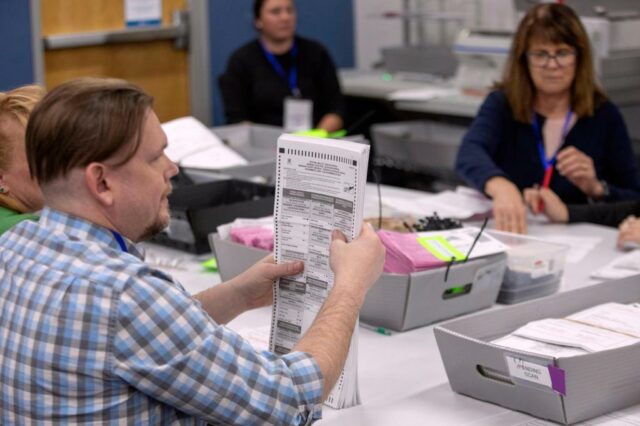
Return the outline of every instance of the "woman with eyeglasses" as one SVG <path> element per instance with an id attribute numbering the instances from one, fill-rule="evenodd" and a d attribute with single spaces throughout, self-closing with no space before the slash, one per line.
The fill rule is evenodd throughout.
<path id="1" fill-rule="evenodd" d="M 456 170 L 470 185 L 484 192 L 493 199 L 493 212 L 497 230 L 526 233 L 527 210 L 522 193 L 526 188 L 539 187 L 551 188 L 565 203 L 579 204 L 600 201 L 640 199 L 640 180 L 629 137 L 622 117 L 617 107 L 609 101 L 596 80 L 588 37 L 579 19 L 573 10 L 563 4 L 541 4 L 532 8 L 521 21 L 515 35 L 502 81 L 483 103 L 461 145 L 456 162 Z"/>

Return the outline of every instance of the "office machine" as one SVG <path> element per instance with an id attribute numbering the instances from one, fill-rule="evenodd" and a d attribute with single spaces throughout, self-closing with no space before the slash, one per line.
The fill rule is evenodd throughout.
<path id="1" fill-rule="evenodd" d="M 385 48 L 381 50 L 383 68 L 390 73 L 414 73 L 416 81 L 419 81 L 419 76 L 424 75 L 425 82 L 429 83 L 435 76 L 445 78 L 453 76 L 458 66 L 458 62 L 456 57 L 448 46 L 432 45 L 419 45 L 415 46 L 402 46 Z"/>
<path id="2" fill-rule="evenodd" d="M 508 57 L 512 39 L 512 33 L 501 31 L 471 30 L 465 29 L 459 33 L 452 47 L 453 52 L 458 60 L 458 68 L 452 81 L 454 86 L 464 89 L 486 89 L 490 87 L 496 82 L 501 80 L 504 67 Z"/>

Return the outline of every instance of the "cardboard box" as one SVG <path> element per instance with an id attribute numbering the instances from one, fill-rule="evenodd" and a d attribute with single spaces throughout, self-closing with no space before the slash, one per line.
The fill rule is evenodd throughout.
<path id="1" fill-rule="evenodd" d="M 509 333 L 531 321 L 547 318 L 561 318 L 584 309 L 608 302 L 630 303 L 640 301 L 640 276 L 612 281 L 501 309 L 484 312 L 447 322 L 436 327 L 434 332 L 451 387 L 456 392 L 546 419 L 569 425 L 635 404 L 640 403 L 640 344 L 578 356 L 555 359 L 550 357 L 504 348 L 489 342 Z M 515 361 L 535 372 L 534 378 L 548 376 L 549 382 L 543 385 L 533 382 L 531 378 L 524 380 L 515 373 L 510 373 L 507 363 Z"/>
<path id="2" fill-rule="evenodd" d="M 443 279 L 447 268 L 441 268 L 404 275 L 383 273 L 377 283 L 370 289 L 360 313 L 360 319 L 364 322 L 398 331 L 402 331 L 430 324 L 434 322 L 486 308 L 495 303 L 502 281 L 506 265 L 506 254 L 499 254 L 453 265 L 450 269 L 446 283 Z M 267 251 L 241 245 L 231 241 L 223 240 L 216 234 L 211 234 L 210 242 L 217 258 L 220 275 L 224 281 L 232 278 L 245 270 L 254 263 L 268 254 Z"/>

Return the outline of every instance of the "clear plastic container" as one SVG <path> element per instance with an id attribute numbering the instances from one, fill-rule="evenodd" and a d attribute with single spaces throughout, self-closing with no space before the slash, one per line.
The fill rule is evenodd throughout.
<path id="1" fill-rule="evenodd" d="M 507 267 L 500 292 L 498 298 L 498 302 L 507 304 L 516 303 L 552 294 L 558 290 L 564 269 L 566 256 L 570 248 L 568 245 L 545 241 L 537 238 L 491 230 L 487 232 L 508 246 L 507 257 Z"/>

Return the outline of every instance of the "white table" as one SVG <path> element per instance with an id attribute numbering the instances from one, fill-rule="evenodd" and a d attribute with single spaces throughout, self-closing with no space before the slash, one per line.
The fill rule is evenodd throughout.
<path id="1" fill-rule="evenodd" d="M 529 416 L 454 393 L 450 389 L 433 333 L 433 325 L 387 336 L 381 335 L 367 329 L 359 328 L 359 376 L 362 405 L 348 409 L 336 410 L 324 407 L 322 425 L 394 425 L 417 424 L 452 425 L 514 425 L 531 420 Z M 616 229 L 587 224 L 559 225 L 541 223 L 530 223 L 530 235 L 567 234 L 577 236 L 596 236 L 601 238 L 600 244 L 578 263 L 566 263 L 560 291 L 596 284 L 595 280 L 589 278 L 590 272 L 608 263 L 621 253 L 615 249 Z M 176 276 L 190 292 L 194 293 L 220 281 L 217 274 L 201 273 L 198 264 L 193 258 L 185 259 L 180 270 L 166 269 Z M 234 329 L 263 327 L 270 322 L 270 308 L 264 308 L 243 314 L 227 325 Z M 364 216 L 377 214 L 378 208 L 376 187 L 368 184 Z M 404 196 L 417 196 L 416 191 L 382 186 L 383 195 Z M 149 250 L 158 256 L 170 256 L 177 252 L 149 245 Z M 383 214 L 387 214 L 388 209 L 383 209 Z"/>

